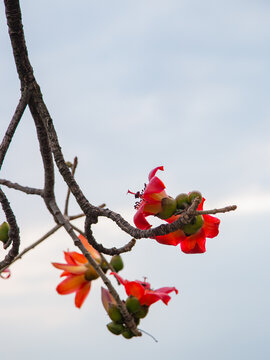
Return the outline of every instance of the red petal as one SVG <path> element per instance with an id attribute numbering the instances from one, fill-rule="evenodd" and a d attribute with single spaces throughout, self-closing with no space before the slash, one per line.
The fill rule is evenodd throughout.
<path id="1" fill-rule="evenodd" d="M 84 274 L 87 269 L 84 265 L 74 265 L 64 264 L 56 263 L 52 263 L 52 265 L 56 268 L 63 270 L 64 270 L 65 274 L 67 272 L 70 274 L 78 275 L 80 274 Z"/>
<path id="2" fill-rule="evenodd" d="M 109 305 L 112 304 L 117 304 L 115 299 L 114 298 L 106 288 L 101 287 L 101 297 L 103 305 L 107 313 L 109 310 Z"/>
<path id="3" fill-rule="evenodd" d="M 150 228 L 151 228 L 151 226 L 145 218 L 144 209 L 144 204 L 141 204 L 134 216 L 133 220 L 136 227 L 142 230 L 146 230 Z"/>
<path id="4" fill-rule="evenodd" d="M 125 280 L 120 276 L 116 273 L 115 272 L 111 272 L 110 275 L 114 275 L 119 282 L 123 285 L 125 286 L 126 280 Z"/>
<path id="5" fill-rule="evenodd" d="M 144 189 L 143 197 L 144 199 L 151 200 L 151 194 L 159 193 L 163 191 L 165 189 L 165 185 L 164 184 L 159 178 L 155 177 L 153 177 L 150 181 L 145 190 Z"/>
<path id="6" fill-rule="evenodd" d="M 167 234 L 168 235 L 156 236 L 155 239 L 156 241 L 162 244 L 175 246 L 182 242 L 182 241 L 186 239 L 186 236 L 182 230 L 177 230 L 177 231 Z"/>
<path id="7" fill-rule="evenodd" d="M 68 277 L 59 284 L 56 289 L 59 294 L 63 295 L 71 293 L 75 291 L 79 288 L 80 288 L 83 283 L 86 282 L 84 275 L 71 275 Z"/>
<path id="8" fill-rule="evenodd" d="M 64 256 L 67 263 L 71 265 L 77 265 L 76 261 L 74 260 L 72 256 L 72 252 L 64 252 Z"/>
<path id="9" fill-rule="evenodd" d="M 200 211 L 203 210 L 203 206 L 205 201 L 205 198 L 202 198 L 202 200 L 197 209 L 198 210 Z"/>
<path id="10" fill-rule="evenodd" d="M 160 167 L 157 167 L 150 171 L 149 175 L 148 176 L 149 181 L 153 178 L 158 170 L 164 171 L 164 167 L 162 166 L 158 166 Z"/>
<path id="11" fill-rule="evenodd" d="M 206 239 L 205 237 L 205 233 L 203 229 L 203 227 L 200 231 L 193 235 L 186 237 L 186 239 L 185 240 L 181 242 L 180 247 L 181 245 L 181 250 L 185 253 L 190 254 L 199 253 L 203 253 L 206 251 L 205 246 Z"/>
<path id="12" fill-rule="evenodd" d="M 89 244 L 87 240 L 84 236 L 80 234 L 78 237 L 84 246 L 90 254 L 96 261 L 100 261 L 101 259 L 101 257 L 99 253 L 95 248 L 94 250 L 94 247 Z"/>
<path id="13" fill-rule="evenodd" d="M 75 297 L 75 306 L 78 308 L 80 308 L 85 300 L 87 296 L 88 295 L 91 288 L 91 282 L 86 282 L 81 286 L 79 290 L 77 290 Z"/>
<path id="14" fill-rule="evenodd" d="M 88 262 L 84 255 L 80 253 L 74 252 L 70 253 L 70 254 L 75 262 L 76 262 L 76 265 L 86 264 Z"/>
<path id="15" fill-rule="evenodd" d="M 0 277 L 3 279 L 8 279 L 11 275 L 11 273 L 9 269 L 8 268 L 4 270 L 0 273 Z M 3 276 L 4 273 L 5 273 L 7 274 Z"/>
<path id="16" fill-rule="evenodd" d="M 157 294 L 154 292 L 147 292 L 142 298 L 140 301 L 141 305 L 145 305 L 149 306 L 158 301 L 161 300 L 166 303 L 170 300 L 170 296 L 166 294 L 164 294 L 161 296 Z"/>
<path id="17" fill-rule="evenodd" d="M 204 221 L 204 223 L 203 228 L 205 232 L 205 236 L 208 238 L 213 238 L 217 236 L 219 232 L 219 227 L 220 221 L 218 218 L 208 215 L 203 215 Z"/>
<path id="18" fill-rule="evenodd" d="M 163 288 L 156 289 L 155 292 L 161 293 L 165 293 L 167 294 L 173 292 L 174 290 L 176 294 L 178 294 L 178 290 L 174 287 L 161 287 Z"/>
<path id="19" fill-rule="evenodd" d="M 125 289 L 128 296 L 131 295 L 139 299 L 140 300 L 144 294 L 145 292 L 145 288 L 139 283 L 135 281 L 132 281 L 130 282 L 126 280 L 125 285 Z"/>

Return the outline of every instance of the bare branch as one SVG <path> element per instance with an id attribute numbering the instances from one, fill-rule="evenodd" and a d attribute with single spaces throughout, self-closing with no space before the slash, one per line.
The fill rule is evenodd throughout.
<path id="1" fill-rule="evenodd" d="M 211 214 L 224 213 L 236 210 L 237 208 L 237 206 L 235 205 L 230 205 L 232 206 L 227 206 L 222 208 L 209 210 L 204 210 L 198 211 L 198 210 L 194 212 L 194 215 L 202 215 Z"/>
<path id="2" fill-rule="evenodd" d="M 66 217 L 68 214 L 68 208 L 70 195 L 71 191 L 70 191 L 69 187 L 68 187 L 66 199 L 65 203 L 64 214 Z M 74 176 L 76 169 L 76 168 L 78 164 L 78 159 L 79 158 L 75 157 L 73 162 L 72 167 L 71 173 L 73 177 L 74 177 Z"/>
<path id="3" fill-rule="evenodd" d="M 28 102 L 30 93 L 28 89 L 26 88 L 22 93 L 21 97 L 18 104 L 14 114 L 9 125 L 4 137 L 0 146 L 0 169 L 1 169 L 4 159 L 15 132 L 23 114 Z"/>
<path id="4" fill-rule="evenodd" d="M 34 195 L 38 195 L 42 197 L 43 197 L 43 191 L 42 189 L 32 188 L 20 185 L 18 183 L 14 183 L 5 179 L 0 179 L 0 184 L 3 185 L 7 186 L 9 188 L 24 192 L 24 193 Z"/>

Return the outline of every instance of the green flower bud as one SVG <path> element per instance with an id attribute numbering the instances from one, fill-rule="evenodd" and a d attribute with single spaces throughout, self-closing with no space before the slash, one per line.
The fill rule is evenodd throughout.
<path id="1" fill-rule="evenodd" d="M 3 222 L 0 227 L 0 241 L 4 242 L 3 243 L 7 242 L 8 238 L 9 238 L 9 230 L 10 228 L 8 223 L 7 222 Z"/>
<path id="2" fill-rule="evenodd" d="M 115 322 L 119 323 L 123 322 L 123 318 L 121 313 L 117 306 L 116 305 L 111 303 L 112 304 L 109 304 L 108 314 L 111 320 L 113 320 Z"/>
<path id="3" fill-rule="evenodd" d="M 182 229 L 187 236 L 194 234 L 199 230 L 200 230 L 203 225 L 204 221 L 203 217 L 200 215 L 198 216 L 196 216 L 194 220 L 192 222 L 188 224 L 183 226 Z"/>
<path id="4" fill-rule="evenodd" d="M 120 335 L 123 331 L 125 331 L 124 325 L 113 322 L 111 322 L 106 325 L 109 331 L 116 335 Z"/>
<path id="5" fill-rule="evenodd" d="M 108 267 L 107 263 L 104 261 L 101 263 L 101 268 L 105 274 L 107 272 L 109 268 Z"/>
<path id="6" fill-rule="evenodd" d="M 134 336 L 131 330 L 127 328 L 122 332 L 123 337 L 126 337 L 124 338 L 129 339 L 133 337 Z"/>
<path id="7" fill-rule="evenodd" d="M 111 259 L 110 264 L 114 269 L 117 273 L 118 272 L 124 268 L 124 264 L 122 259 L 120 255 L 114 255 Z"/>
<path id="8" fill-rule="evenodd" d="M 135 317 L 138 318 L 145 318 L 148 312 L 149 308 L 148 306 L 144 305 L 143 305 L 137 313 L 136 311 Z"/>
<path id="9" fill-rule="evenodd" d="M 202 194 L 198 191 L 192 191 L 188 196 L 189 201 L 190 203 L 197 197 L 199 197 L 201 202 L 202 198 Z"/>
<path id="10" fill-rule="evenodd" d="M 189 198 L 187 194 L 183 193 L 182 193 L 178 195 L 175 200 L 176 200 L 177 205 L 177 209 L 183 210 L 187 208 L 189 205 Z"/>
<path id="11" fill-rule="evenodd" d="M 127 309 L 130 313 L 135 313 L 139 311 L 141 307 L 141 305 L 138 299 L 139 298 L 137 298 L 133 296 L 129 296 L 126 301 L 126 305 Z"/>
<path id="12" fill-rule="evenodd" d="M 163 219 L 167 219 L 173 215 L 175 213 L 176 209 L 176 200 L 170 197 L 166 197 L 161 200 L 161 204 L 162 210 L 156 215 L 160 218 Z"/>

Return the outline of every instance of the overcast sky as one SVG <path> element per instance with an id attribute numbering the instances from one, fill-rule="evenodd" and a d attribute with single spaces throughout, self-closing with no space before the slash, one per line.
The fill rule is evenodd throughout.
<path id="1" fill-rule="evenodd" d="M 79 164 L 76 176 L 89 201 L 96 205 L 104 202 L 131 222 L 134 213 L 132 197 L 126 195 L 127 190 L 140 191 L 152 168 L 163 164 L 165 171 L 159 174 L 171 196 L 197 189 L 206 197 L 205 208 L 237 204 L 239 208 L 234 214 L 221 214 L 220 236 L 207 240 L 207 252 L 202 255 L 188 255 L 181 253 L 180 248 L 161 245 L 150 239 L 139 240 L 132 253 L 125 255 L 126 265 L 122 276 L 131 280 L 146 277 L 153 287 L 174 286 L 179 290 L 167 307 L 161 303 L 154 304 L 140 326 L 158 339 L 157 344 L 149 336 L 128 340 L 114 336 L 105 329 L 109 320 L 100 302 L 100 280 L 95 282 L 83 307 L 79 310 L 74 307 L 74 295 L 60 296 L 54 290 L 60 280 L 59 271 L 51 266 L 51 261 L 63 262 L 63 250 L 74 249 L 71 239 L 62 230 L 11 267 L 12 277 L 0 283 L 1 360 L 34 359 L 89 357 L 136 360 L 140 357 L 162 359 L 166 356 L 178 357 L 184 360 L 268 359 L 270 355 L 269 338 L 269 282 L 270 140 L 269 66 L 270 58 L 270 2 L 262 0 L 211 1 L 179 0 L 111 1 L 25 0 L 21 2 L 26 40 L 31 63 L 58 133 L 66 161 L 78 156 Z M 42 187 L 43 176 L 33 122 L 27 109 L 19 126 L 0 176 L 27 186 Z M 0 105 L 1 137 L 5 131 L 19 99 L 20 90 L 4 16 L 4 5 L 0 3 L 0 42 Z M 40 199 L 6 190 L 21 228 L 22 249 L 35 241 L 55 224 Z M 108 246 L 124 244 L 130 239 L 107 220 L 101 220 L 94 230 L 97 240 Z M 57 178 L 57 198 L 63 206 L 66 189 L 61 179 Z M 80 209 L 72 202 L 70 211 L 76 215 Z M 1 259 L 6 254 L 0 249 Z"/>

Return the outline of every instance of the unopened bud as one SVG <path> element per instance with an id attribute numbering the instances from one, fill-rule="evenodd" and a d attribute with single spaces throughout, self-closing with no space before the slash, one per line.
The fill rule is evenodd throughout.
<path id="1" fill-rule="evenodd" d="M 156 215 L 160 218 L 163 219 L 167 219 L 173 215 L 175 213 L 176 209 L 176 200 L 170 197 L 166 197 L 161 200 L 161 211 Z"/>
<path id="2" fill-rule="evenodd" d="M 183 210 L 187 208 L 189 205 L 189 199 L 187 194 L 183 193 L 179 194 L 176 198 L 177 205 L 177 209 Z"/>
<path id="3" fill-rule="evenodd" d="M 129 339 L 133 337 L 134 336 L 131 330 L 127 328 L 122 332 L 123 337 L 126 337 L 124 338 Z"/>
<path id="4" fill-rule="evenodd" d="M 124 268 L 124 264 L 122 259 L 120 255 L 115 255 L 111 258 L 110 265 L 114 268 L 115 272 L 118 272 Z"/>
<path id="5" fill-rule="evenodd" d="M 196 216 L 194 220 L 190 223 L 183 226 L 182 229 L 187 236 L 194 234 L 199 230 L 200 230 L 203 225 L 204 221 L 203 217 L 200 215 L 198 216 Z"/>
<path id="6" fill-rule="evenodd" d="M 4 242 L 3 243 L 7 242 L 7 241 L 9 237 L 9 231 L 10 227 L 8 223 L 7 222 L 3 222 L 0 226 L 0 241 Z"/>
<path id="7" fill-rule="evenodd" d="M 119 323 L 123 322 L 123 318 L 121 313 L 117 306 L 118 305 L 113 304 L 109 304 L 108 314 L 111 320 L 115 321 L 113 322 L 117 322 Z"/>
<path id="8" fill-rule="evenodd" d="M 140 310 L 141 306 L 140 302 L 139 302 L 138 298 L 137 298 L 133 296 L 129 296 L 126 301 L 126 305 L 127 309 L 130 313 L 136 313 Z"/>
<path id="9" fill-rule="evenodd" d="M 195 198 L 199 197 L 201 203 L 202 198 L 202 194 L 198 191 L 193 191 L 189 193 L 188 197 L 190 204 Z"/>
<path id="10" fill-rule="evenodd" d="M 120 335 L 125 329 L 123 325 L 121 324 L 119 324 L 115 322 L 111 322 L 106 325 L 109 331 L 116 335 Z"/>

